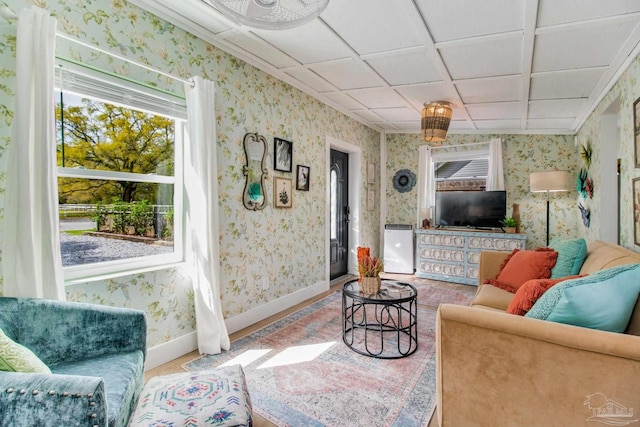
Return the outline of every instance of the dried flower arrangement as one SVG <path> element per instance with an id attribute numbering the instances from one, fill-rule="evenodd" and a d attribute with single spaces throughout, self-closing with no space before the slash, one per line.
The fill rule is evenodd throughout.
<path id="1" fill-rule="evenodd" d="M 383 269 L 383 263 L 378 257 L 366 255 L 359 260 L 358 265 L 358 271 L 362 277 L 377 277 Z"/>

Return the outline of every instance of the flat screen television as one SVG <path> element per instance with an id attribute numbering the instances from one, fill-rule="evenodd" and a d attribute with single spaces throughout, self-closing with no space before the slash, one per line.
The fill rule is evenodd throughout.
<path id="1" fill-rule="evenodd" d="M 485 229 L 498 228 L 502 227 L 501 221 L 506 217 L 506 191 L 451 191 L 449 192 L 436 192 L 435 207 L 435 226 L 440 227 L 465 227 Z"/>

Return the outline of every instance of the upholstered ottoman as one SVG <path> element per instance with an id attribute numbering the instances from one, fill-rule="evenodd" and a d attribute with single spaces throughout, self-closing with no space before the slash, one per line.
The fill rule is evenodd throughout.
<path id="1" fill-rule="evenodd" d="M 163 427 L 168 426 L 223 426 L 227 427 L 244 426 L 252 426 L 252 408 L 243 370 L 239 364 L 206 371 L 180 373 L 171 375 L 151 378 L 145 385 L 139 399 L 137 407 L 130 419 L 129 426 Z"/>

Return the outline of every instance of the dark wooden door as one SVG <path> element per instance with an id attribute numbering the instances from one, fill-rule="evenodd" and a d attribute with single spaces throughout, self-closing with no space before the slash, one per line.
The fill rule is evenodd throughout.
<path id="1" fill-rule="evenodd" d="M 332 279 L 347 274 L 348 247 L 349 249 L 348 235 L 350 216 L 350 209 L 348 203 L 348 154 L 331 149 L 330 156 L 330 192 L 331 196 L 330 205 L 330 278 Z"/>

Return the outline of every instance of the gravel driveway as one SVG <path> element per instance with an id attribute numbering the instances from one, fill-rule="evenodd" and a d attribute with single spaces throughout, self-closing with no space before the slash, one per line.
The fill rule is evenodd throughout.
<path id="1" fill-rule="evenodd" d="M 61 231 L 60 236 L 62 259 L 63 266 L 68 266 L 116 260 L 149 255 L 153 255 L 172 252 L 174 248 L 161 245 L 127 241 L 118 239 L 98 237 L 85 235 L 71 235 Z M 86 229 L 86 223 L 69 224 L 77 221 L 61 221 L 60 230 Z"/>

